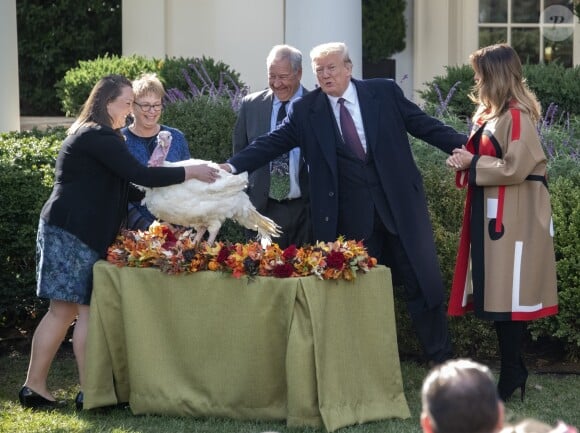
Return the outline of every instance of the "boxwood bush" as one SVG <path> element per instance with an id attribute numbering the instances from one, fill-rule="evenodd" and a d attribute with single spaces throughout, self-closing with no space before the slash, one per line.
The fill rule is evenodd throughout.
<path id="1" fill-rule="evenodd" d="M 232 91 L 244 87 L 237 72 L 221 61 L 216 62 L 211 58 L 206 57 L 198 58 L 175 58 L 155 59 L 137 55 L 127 56 L 105 55 L 92 60 L 79 61 L 78 66 L 67 71 L 63 79 L 56 84 L 57 94 L 61 102 L 63 109 L 67 116 L 76 116 L 94 85 L 102 77 L 109 74 L 121 74 L 132 80 L 145 72 L 156 72 L 167 90 L 175 88 L 188 93 L 193 91 L 197 94 L 206 93 L 213 86 L 218 88 L 225 87 Z"/>
<path id="2" fill-rule="evenodd" d="M 103 77 L 110 74 L 118 74 L 123 75 L 132 80 L 144 72 L 159 72 L 159 64 L 153 59 L 148 59 L 142 56 L 135 55 L 126 57 L 121 57 L 117 55 L 105 55 L 92 60 L 79 61 L 77 67 L 68 70 L 62 79 L 56 85 L 56 92 L 58 97 L 61 102 L 62 108 L 67 116 L 76 117 L 94 85 Z"/>
<path id="3" fill-rule="evenodd" d="M 0 207 L 0 331 L 12 331 L 18 327 L 26 328 L 25 324 L 36 317 L 37 310 L 43 304 L 35 297 L 35 246 L 36 232 L 40 211 L 52 188 L 54 164 L 61 142 L 65 135 L 64 128 L 57 128 L 44 133 L 39 131 L 0 134 L 0 199 L 2 203 Z M 11 335 L 1 332 L 4 337 Z"/>
<path id="4" fill-rule="evenodd" d="M 544 64 L 527 64 L 523 66 L 525 76 L 530 89 L 534 91 L 542 106 L 544 111 L 552 104 L 557 104 L 560 114 L 571 113 L 579 115 L 580 99 L 580 65 L 573 68 L 566 68 L 556 63 Z M 445 75 L 437 76 L 429 82 L 425 83 L 425 89 L 418 92 L 425 102 L 428 111 L 438 115 L 447 114 L 456 115 L 465 118 L 472 117 L 474 106 L 468 96 L 474 84 L 474 72 L 468 64 L 461 66 L 447 66 Z"/>

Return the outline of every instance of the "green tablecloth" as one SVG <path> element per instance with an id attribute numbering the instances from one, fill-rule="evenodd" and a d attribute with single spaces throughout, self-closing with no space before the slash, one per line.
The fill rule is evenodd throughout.
<path id="1" fill-rule="evenodd" d="M 95 265 L 84 391 L 84 407 L 88 409 L 129 401 L 132 413 L 229 417 L 237 419 L 286 420 L 289 426 L 324 426 L 329 431 L 348 425 L 393 417 L 408 418 L 410 414 L 404 394 L 398 354 L 389 269 L 380 266 L 357 278 L 355 282 L 339 281 L 320 281 L 314 277 L 281 279 L 266 277 L 236 279 L 229 275 L 216 272 L 204 272 L 186 275 L 167 275 L 156 269 L 119 268 L 101 260 Z"/>

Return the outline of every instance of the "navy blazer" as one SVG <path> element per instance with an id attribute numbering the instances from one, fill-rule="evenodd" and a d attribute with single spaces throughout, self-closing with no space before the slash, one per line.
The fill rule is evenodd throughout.
<path id="1" fill-rule="evenodd" d="M 428 303 L 433 306 L 442 303 L 444 296 L 443 285 L 436 253 L 423 185 L 422 177 L 414 161 L 407 133 L 439 148 L 449 154 L 456 148 L 466 143 L 468 137 L 423 112 L 417 105 L 407 99 L 400 88 L 392 79 L 353 80 L 357 93 L 364 125 L 367 146 L 371 149 L 383 189 L 391 208 L 400 239 L 411 262 Z M 339 192 L 336 146 L 337 125 L 327 96 L 318 88 L 293 103 L 292 109 L 285 121 L 277 130 L 259 137 L 248 147 L 228 160 L 239 172 L 253 170 L 298 145 L 308 166 L 310 179 L 310 200 L 314 239 L 322 241 L 331 241 L 337 238 L 339 199 L 344 210 L 349 192 Z M 368 214 L 360 219 L 369 219 Z"/>

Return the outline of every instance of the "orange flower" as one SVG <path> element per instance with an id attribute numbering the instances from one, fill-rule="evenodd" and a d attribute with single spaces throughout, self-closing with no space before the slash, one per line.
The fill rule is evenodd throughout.
<path id="1" fill-rule="evenodd" d="M 354 280 L 358 272 L 366 272 L 378 264 L 376 258 L 370 257 L 362 241 L 346 240 L 342 237 L 332 242 L 318 242 L 312 245 L 305 245 L 299 248 L 293 245 L 283 250 L 275 243 L 265 247 L 257 242 L 231 244 L 220 242 L 210 245 L 204 242 L 196 246 L 193 241 L 195 234 L 190 230 L 154 222 L 147 231 L 123 231 L 109 248 L 107 254 L 107 260 L 118 266 L 147 267 L 156 267 L 169 274 L 190 273 L 208 270 L 230 272 L 235 278 L 261 276 L 284 278 L 306 276 L 315 276 L 321 279 L 344 279 L 348 281 Z"/>

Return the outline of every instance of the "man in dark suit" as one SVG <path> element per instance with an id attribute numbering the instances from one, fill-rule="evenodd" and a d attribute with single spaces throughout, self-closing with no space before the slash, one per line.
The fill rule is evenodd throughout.
<path id="1" fill-rule="evenodd" d="M 320 87 L 294 102 L 287 117 L 278 129 L 253 141 L 245 150 L 233 156 L 221 167 L 236 172 L 255 169 L 296 145 L 300 147 L 309 169 L 311 214 L 314 240 L 333 241 L 339 234 L 348 239 L 364 240 L 370 254 L 391 268 L 394 284 L 404 285 L 407 306 L 420 342 L 429 361 L 439 364 L 452 356 L 452 346 L 443 305 L 444 291 L 421 176 L 413 159 L 407 133 L 423 140 L 449 154 L 467 141 L 467 137 L 429 116 L 405 97 L 394 81 L 386 79 L 352 80 L 352 63 L 344 43 L 328 43 L 316 47 L 311 51 L 312 65 Z"/>
<path id="2" fill-rule="evenodd" d="M 283 249 L 292 244 L 299 246 L 312 242 L 309 203 L 308 173 L 301 154 L 300 148 L 296 147 L 286 154 L 287 159 L 270 162 L 252 171 L 249 176 L 249 185 L 247 191 L 251 201 L 259 212 L 275 221 L 281 227 L 282 235 L 274 240 Z M 302 53 L 290 45 L 275 45 L 266 59 L 269 89 L 250 94 L 243 99 L 233 133 L 233 153 L 237 153 L 246 147 L 256 138 L 276 128 L 286 116 L 289 104 L 308 92 L 300 84 L 302 73 Z M 254 238 L 257 233 L 247 230 L 248 238 Z"/>

